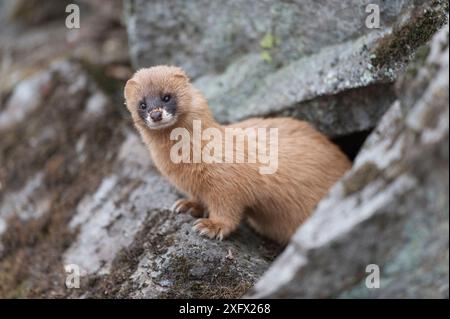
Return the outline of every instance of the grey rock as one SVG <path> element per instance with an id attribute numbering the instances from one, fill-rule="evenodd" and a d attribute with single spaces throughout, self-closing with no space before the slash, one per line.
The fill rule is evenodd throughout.
<path id="1" fill-rule="evenodd" d="M 448 25 L 433 38 L 430 55 L 415 76 L 408 75 L 404 80 L 404 90 L 400 90 L 400 99 L 391 108 L 371 135 L 358 156 L 352 169 L 330 192 L 326 198 L 321 201 L 312 217 L 297 231 L 288 247 L 248 295 L 253 298 L 266 297 L 323 298 L 330 297 L 347 298 L 351 297 L 392 298 L 448 298 L 449 292 L 449 201 L 448 197 L 449 185 L 448 177 L 449 111 L 448 105 L 449 77 Z M 369 289 L 366 285 L 367 278 L 366 267 L 371 264 L 377 265 L 380 270 L 380 287 Z"/>
<path id="2" fill-rule="evenodd" d="M 17 22 L 21 24 L 32 26 L 51 21 L 52 20 L 64 18 L 65 8 L 71 2 L 66 0 L 49 0 L 44 3 L 40 1 L 32 0 L 5 0 L 0 3 L 0 17 L 9 22 Z"/>
<path id="3" fill-rule="evenodd" d="M 117 295 L 122 297 L 143 298 L 233 298 L 242 296 L 256 281 L 268 267 L 274 253 L 274 246 L 264 242 L 246 227 L 242 227 L 227 240 L 223 242 L 213 241 L 197 235 L 192 229 L 193 217 L 176 215 L 168 211 L 155 210 L 145 222 L 145 230 L 138 235 L 137 245 L 132 245 L 130 250 L 136 249 L 141 250 L 140 243 L 145 243 L 137 264 L 128 279 L 120 283 L 120 289 Z M 116 271 L 122 274 L 123 268 L 118 267 Z M 231 250 L 233 257 L 229 258 Z"/>
<path id="4" fill-rule="evenodd" d="M 372 128 L 396 98 L 390 85 L 402 68 L 376 70 L 371 64 L 371 52 L 381 35 L 371 34 L 358 39 L 322 49 L 319 53 L 297 60 L 277 70 L 270 69 L 259 55 L 250 55 L 233 64 L 220 76 L 200 78 L 195 83 L 207 98 L 217 119 L 221 122 L 233 122 L 255 116 L 293 116 L 310 122 L 329 136 L 343 135 Z"/>
<path id="5" fill-rule="evenodd" d="M 244 226 L 227 242 L 213 241 L 202 237 L 191 229 L 194 220 L 191 216 L 174 214 L 169 209 L 182 195 L 161 176 L 153 165 L 148 151 L 133 128 L 117 112 L 117 107 L 125 107 L 111 96 L 99 89 L 99 84 L 84 65 L 72 61 L 63 61 L 53 64 L 38 74 L 22 81 L 6 101 L 7 107 L 0 111 L 0 118 L 8 125 L 0 128 L 5 139 L 0 146 L 0 270 L 0 296 L 28 297 L 44 288 L 48 296 L 73 297 L 115 297 L 138 298 L 161 297 L 241 297 L 256 281 L 268 267 L 280 248 L 255 234 Z M 82 278 L 81 289 L 65 289 L 66 274 L 62 271 L 66 265 L 76 265 Z M 20 98 L 35 102 L 30 110 L 16 118 L 9 114 Z M 14 262 L 25 248 L 28 252 L 29 246 L 34 247 L 26 258 L 29 265 L 21 272 L 16 271 L 24 264 Z M 19 288 L 14 280 L 26 280 L 30 290 Z M 40 78 L 50 88 L 43 99 Z"/>
<path id="6" fill-rule="evenodd" d="M 219 122 L 227 123 L 253 116 L 294 116 L 311 122 L 332 138 L 373 128 L 390 106 L 381 123 L 367 141 L 351 172 L 339 182 L 265 275 L 281 248 L 253 233 L 245 224 L 223 243 L 206 239 L 192 231 L 193 217 L 173 214 L 168 208 L 182 195 L 157 172 L 123 105 L 122 89 L 129 72 L 124 32 L 118 25 L 119 1 L 79 1 L 87 9 L 82 29 L 68 32 L 49 16 L 42 16 L 42 25 L 30 26 L 31 20 L 15 20 L 27 30 L 23 35 L 13 24 L 1 28 L 0 136 L 0 297 L 139 298 L 191 298 L 241 297 L 262 277 L 248 297 L 448 297 L 448 92 L 448 27 L 431 46 L 425 68 L 416 47 L 426 42 L 448 14 L 442 1 L 370 1 L 381 5 L 382 29 L 369 31 L 364 25 L 364 7 L 369 1 L 227 1 L 126 1 L 126 18 L 132 57 L 136 66 L 171 62 L 183 66 L 207 97 Z M 366 264 L 378 264 L 381 269 L 381 288 L 368 290 L 365 286 Z M 78 264 L 82 276 L 80 289 L 66 289 L 65 264 Z M 0 15 L 4 18 L 13 2 L 0 3 Z M 416 59 L 394 87 L 394 83 L 415 54 Z"/>
<path id="7" fill-rule="evenodd" d="M 0 258 L 2 257 L 4 249 L 3 243 L 1 241 L 2 234 L 5 233 L 8 227 L 8 220 L 13 217 L 25 222 L 29 220 L 41 218 L 50 208 L 51 200 L 45 193 L 45 188 L 42 187 L 43 175 L 42 173 L 38 173 L 29 179 L 22 189 L 7 193 L 4 200 L 0 202 Z"/>
<path id="8" fill-rule="evenodd" d="M 47 71 L 43 71 L 31 77 L 30 77 L 15 87 L 11 97 L 0 114 L 0 130 L 13 126 L 22 121 L 31 113 L 37 109 L 43 101 L 46 88 L 48 88 L 51 78 L 51 73 Z"/>
<path id="9" fill-rule="evenodd" d="M 64 264 L 77 264 L 83 276 L 97 277 L 116 286 L 117 291 L 110 296 L 133 298 L 202 297 L 240 297 L 249 289 L 268 267 L 274 252 L 273 248 L 264 244 L 263 240 L 244 227 L 234 236 L 224 243 L 210 240 L 202 237 L 192 230 L 193 217 L 174 214 L 168 209 L 181 195 L 162 177 L 158 174 L 152 164 L 147 150 L 134 132 L 128 132 L 124 141 L 119 150 L 117 168 L 112 176 L 104 177 L 100 185 L 94 194 L 87 195 L 79 204 L 68 228 L 79 230 L 78 235 L 64 255 Z M 103 290 L 101 285 L 87 292 L 87 297 L 94 297 Z M 122 278 L 125 271 L 131 272 L 127 278 L 118 282 L 112 281 L 117 273 Z M 122 257 L 126 254 L 137 255 L 134 261 Z M 235 252 L 233 260 L 226 259 L 230 250 Z"/>
<path id="10" fill-rule="evenodd" d="M 0 4 L 0 69 L 0 109 L 2 109 L 5 97 L 12 90 L 21 82 L 32 75 L 44 71 L 45 67 L 58 60 L 73 58 L 90 64 L 99 69 L 108 65 L 109 69 L 101 71 L 109 74 L 120 73 L 113 69 L 122 69 L 122 73 L 129 74 L 132 70 L 128 67 L 129 59 L 125 29 L 120 25 L 120 21 L 122 9 L 121 0 L 97 0 L 91 1 L 83 0 L 75 2 L 80 6 L 82 27 L 78 29 L 69 29 L 65 27 L 66 6 L 71 1 L 59 0 L 50 0 L 45 2 L 33 0 L 29 1 L 3 0 Z M 14 12 L 20 16 L 16 19 L 10 19 Z"/>
<path id="11" fill-rule="evenodd" d="M 382 17 L 382 27 L 387 26 L 397 19 L 398 15 L 413 5 L 411 1 L 398 0 L 394 1 L 318 1 L 310 2 L 298 1 L 280 2 L 267 0 L 233 1 L 222 2 L 201 0 L 189 1 L 158 1 L 126 0 L 127 24 L 131 49 L 131 54 L 136 66 L 145 66 L 157 64 L 176 64 L 182 66 L 194 77 L 204 74 L 222 71 L 233 59 L 247 53 L 265 53 L 276 64 L 284 64 L 310 54 L 318 52 L 321 48 L 343 42 L 370 32 L 364 22 L 368 14 L 364 12 L 368 3 L 379 4 Z"/>
<path id="12" fill-rule="evenodd" d="M 404 69 L 406 63 L 422 36 L 412 34 L 418 31 L 408 27 L 420 22 L 425 30 L 436 30 L 446 14 L 445 4 L 426 0 L 419 5 L 412 1 L 317 1 L 313 2 L 235 1 L 219 2 L 201 1 L 149 2 L 130 0 L 126 3 L 127 21 L 131 55 L 136 67 L 144 67 L 157 64 L 176 64 L 186 69 L 202 92 L 204 92 L 218 121 L 226 124 L 256 116 L 293 116 L 310 122 L 330 137 L 335 137 L 372 129 L 395 99 L 394 89 L 389 86 Z M 364 10 L 369 3 L 379 5 L 381 20 L 380 30 L 366 28 L 365 21 L 368 14 Z M 399 55 L 385 49 L 386 43 L 383 39 L 393 37 L 405 51 Z M 394 33 L 403 28 L 408 31 Z"/>

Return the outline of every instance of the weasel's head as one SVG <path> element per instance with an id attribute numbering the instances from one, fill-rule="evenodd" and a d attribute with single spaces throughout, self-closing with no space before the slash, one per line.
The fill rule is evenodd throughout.
<path id="1" fill-rule="evenodd" d="M 169 66 L 157 66 L 138 70 L 126 84 L 124 92 L 127 107 L 131 114 L 135 123 L 140 126 L 146 127 L 150 129 L 157 130 L 171 127 L 175 125 L 182 114 L 187 111 L 191 103 L 191 96 L 189 79 L 183 70 L 177 67 Z"/>

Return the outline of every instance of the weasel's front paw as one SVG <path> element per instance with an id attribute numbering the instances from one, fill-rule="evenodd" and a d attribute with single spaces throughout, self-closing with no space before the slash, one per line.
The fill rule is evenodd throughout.
<path id="1" fill-rule="evenodd" d="M 175 202 L 171 209 L 173 212 L 178 213 L 183 213 L 181 214 L 190 213 L 193 217 L 200 218 L 198 217 L 203 217 L 204 211 L 203 207 L 195 201 L 183 199 L 180 199 Z"/>
<path id="2" fill-rule="evenodd" d="M 231 227 L 222 221 L 213 220 L 208 218 L 202 218 L 197 220 L 194 224 L 193 229 L 197 231 L 200 235 L 204 235 L 212 239 L 215 238 L 222 240 L 231 232 Z"/>

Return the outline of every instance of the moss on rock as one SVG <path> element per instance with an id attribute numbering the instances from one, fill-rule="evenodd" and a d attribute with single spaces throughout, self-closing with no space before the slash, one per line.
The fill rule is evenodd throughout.
<path id="1" fill-rule="evenodd" d="M 422 6 L 415 9 L 412 13 L 412 17 L 404 24 L 394 27 L 392 34 L 389 35 L 380 40 L 378 45 L 374 51 L 374 56 L 372 60 L 372 64 L 377 67 L 387 66 L 399 61 L 403 62 L 408 61 L 412 53 L 418 48 L 428 42 L 437 31 L 447 22 L 448 6 L 448 1 L 435 1 L 429 6 Z"/>

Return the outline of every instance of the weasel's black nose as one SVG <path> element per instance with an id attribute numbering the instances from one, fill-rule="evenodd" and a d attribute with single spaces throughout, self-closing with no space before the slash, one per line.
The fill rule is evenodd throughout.
<path id="1" fill-rule="evenodd" d="M 150 113 L 150 116 L 152 120 L 156 122 L 162 120 L 162 112 L 160 111 L 154 111 Z"/>

